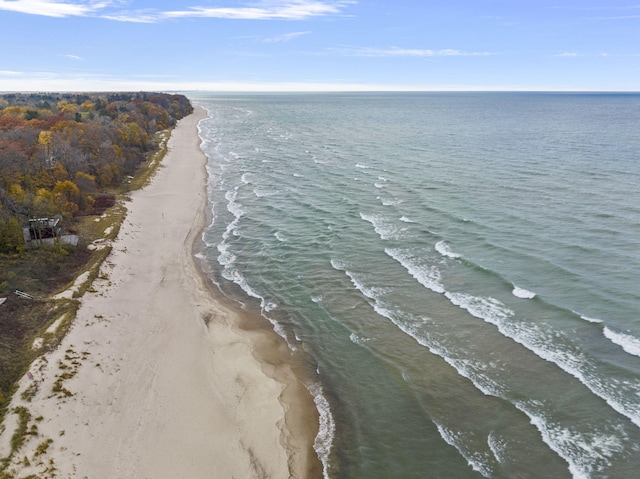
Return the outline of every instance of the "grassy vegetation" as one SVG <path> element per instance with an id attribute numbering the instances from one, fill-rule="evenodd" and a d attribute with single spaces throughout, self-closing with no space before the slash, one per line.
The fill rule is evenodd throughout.
<path id="1" fill-rule="evenodd" d="M 30 364 L 40 355 L 57 347 L 72 323 L 79 306 L 78 298 L 91 288 L 91 284 L 98 275 L 100 266 L 112 250 L 109 246 L 99 247 L 99 240 L 115 238 L 126 215 L 126 208 L 123 204 L 127 193 L 146 185 L 157 170 L 167 152 L 167 143 L 171 130 L 165 130 L 157 133 L 154 140 L 156 148 L 133 178 L 129 178 L 119 189 L 106 192 L 117 195 L 119 201 L 101 216 L 85 216 L 76 218 L 69 231 L 80 236 L 80 240 L 77 247 L 57 245 L 52 247 L 43 246 L 12 255 L 0 255 L 0 298 L 6 297 L 6 301 L 0 306 L 0 422 L 4 419 L 12 396 L 17 391 L 17 382 L 27 371 Z M 74 284 L 75 278 L 86 272 L 88 277 L 71 299 L 53 299 L 52 296 Z M 16 289 L 37 297 L 34 301 L 13 294 Z M 58 393 L 65 395 L 70 394 L 62 385 L 67 373 L 61 376 Z M 47 328 L 60 318 L 64 318 L 54 332 L 46 332 Z M 42 338 L 42 344 L 38 349 L 33 347 L 35 338 Z M 23 399 L 27 400 L 36 391 L 30 391 Z M 88 248 L 94 241 L 97 247 L 93 249 Z"/>

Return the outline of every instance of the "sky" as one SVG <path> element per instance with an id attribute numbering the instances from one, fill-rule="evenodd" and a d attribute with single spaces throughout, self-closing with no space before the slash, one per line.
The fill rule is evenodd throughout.
<path id="1" fill-rule="evenodd" d="M 640 91 L 640 0 L 174 0 L 0 0 L 0 91 L 195 91 L 364 91 L 413 90 L 476 91 L 480 90 L 567 91 Z"/>

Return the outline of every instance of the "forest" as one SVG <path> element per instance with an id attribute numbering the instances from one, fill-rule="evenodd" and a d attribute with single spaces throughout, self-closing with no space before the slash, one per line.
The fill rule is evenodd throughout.
<path id="1" fill-rule="evenodd" d="M 93 213 L 100 192 L 121 184 L 123 180 L 134 173 L 153 146 L 154 133 L 171 127 L 181 118 L 192 112 L 192 107 L 185 95 L 153 93 L 58 94 L 43 93 L 39 94 L 0 94 L 0 253 L 17 253 L 25 247 L 21 227 L 30 218 L 45 218 L 60 214 L 66 219 Z"/>
<path id="2" fill-rule="evenodd" d="M 85 271 L 97 276 L 100 263 L 108 256 L 110 248 L 92 249 L 92 243 L 97 239 L 114 238 L 126 211 L 127 192 L 142 185 L 160 164 L 172 128 L 177 122 L 194 110 L 187 97 L 177 94 L 135 92 L 131 93 L 41 93 L 0 95 L 0 421 L 6 412 L 17 382 L 28 370 L 34 359 L 47 350 L 55 348 L 74 318 L 80 295 L 67 299 L 57 299 L 54 294 L 68 287 Z M 22 229 L 34 221 L 53 218 L 58 218 L 64 230 L 80 237 L 76 247 L 56 241 L 50 245 L 27 243 Z M 50 325 L 60 323 L 54 332 Z"/>

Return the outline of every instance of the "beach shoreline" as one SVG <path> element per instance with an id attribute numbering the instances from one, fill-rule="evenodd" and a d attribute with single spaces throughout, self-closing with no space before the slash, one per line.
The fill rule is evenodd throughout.
<path id="1" fill-rule="evenodd" d="M 0 437 L 0 453 L 7 458 L 11 449 L 11 438 L 22 422 L 26 431 L 23 444 L 15 452 L 5 470 L 21 476 L 32 474 L 42 477 L 136 478 L 203 477 L 321 477 L 321 466 L 312 448 L 319 417 L 310 394 L 296 375 L 289 348 L 266 320 L 224 302 L 196 263 L 193 252 L 205 225 L 206 189 L 206 157 L 201 149 L 197 126 L 207 113 L 198 106 L 193 114 L 181 120 L 169 139 L 169 152 L 149 186 L 132 193 L 127 215 L 111 250 L 90 290 L 83 296 L 74 323 L 58 348 L 35 361 L 14 395 L 11 411 L 18 407 L 27 414 L 7 414 Z"/>

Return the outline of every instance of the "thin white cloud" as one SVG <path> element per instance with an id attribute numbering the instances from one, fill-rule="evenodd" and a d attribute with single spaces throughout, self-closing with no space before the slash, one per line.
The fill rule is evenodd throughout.
<path id="1" fill-rule="evenodd" d="M 580 55 L 576 52 L 563 52 L 555 55 L 556 57 L 573 58 L 577 57 Z"/>
<path id="2" fill-rule="evenodd" d="M 182 10 L 162 12 L 159 16 L 164 18 L 197 17 L 254 20 L 302 20 L 339 13 L 347 4 L 354 3 L 350 1 L 326 1 L 304 0 L 291 0 L 287 1 L 263 1 L 253 6 L 241 7 L 192 7 Z"/>
<path id="3" fill-rule="evenodd" d="M 14 76 L 18 76 L 22 75 L 22 72 L 12 71 L 4 70 L 0 70 L 0 76 L 8 76 L 12 77 Z"/>
<path id="4" fill-rule="evenodd" d="M 81 57 L 76 55 L 68 54 L 67 55 L 63 55 L 67 58 L 71 59 L 72 60 L 81 61 L 85 60 Z"/>
<path id="5" fill-rule="evenodd" d="M 102 9 L 109 5 L 105 2 L 92 2 L 76 3 L 60 1 L 42 0 L 0 0 L 0 10 L 12 11 L 21 13 L 61 18 L 71 16 L 85 16 Z"/>
<path id="6" fill-rule="evenodd" d="M 281 35 L 274 37 L 267 38 L 263 39 L 263 43 L 278 43 L 287 42 L 301 36 L 306 35 L 312 33 L 309 31 L 303 31 L 301 32 L 294 32 Z"/>
<path id="7" fill-rule="evenodd" d="M 350 56 L 375 57 L 444 57 L 477 56 L 489 56 L 495 54 L 490 52 L 470 52 L 453 49 L 443 49 L 439 50 L 425 49 L 412 49 L 394 47 L 385 49 L 365 48 L 350 48 L 338 49 L 337 51 Z"/>
<path id="8" fill-rule="evenodd" d="M 146 11 L 124 12 L 119 12 L 103 14 L 99 16 L 104 19 L 122 22 L 137 23 L 156 23 L 160 20 L 158 14 L 151 11 L 145 10 Z"/>
<path id="9" fill-rule="evenodd" d="M 180 10 L 164 11 L 155 9 L 137 10 L 123 10 L 117 6 L 122 3 L 116 0 L 80 0 L 76 1 L 68 0 L 0 0 L 0 10 L 10 11 L 28 14 L 62 18 L 73 16 L 92 16 L 122 22 L 152 23 L 168 19 L 196 17 L 205 18 L 235 19 L 244 20 L 304 20 L 312 18 L 339 14 L 348 5 L 356 2 L 352 0 L 263 0 L 251 3 L 247 2 L 245 6 L 235 7 L 214 7 L 192 6 Z"/>

